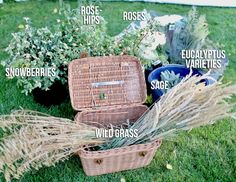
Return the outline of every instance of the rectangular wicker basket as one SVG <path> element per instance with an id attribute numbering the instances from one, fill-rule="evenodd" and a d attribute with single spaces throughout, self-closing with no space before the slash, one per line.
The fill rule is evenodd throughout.
<path id="1" fill-rule="evenodd" d="M 152 143 L 135 145 L 130 146 L 117 148 L 108 150 L 100 151 L 89 151 L 83 150 L 79 152 L 79 153 L 84 171 L 88 176 L 92 176 L 110 173 L 127 170 L 134 169 L 142 167 L 149 165 L 154 156 L 157 149 L 161 144 L 160 140 Z"/>
<path id="2" fill-rule="evenodd" d="M 74 60 L 69 65 L 69 87 L 72 106 L 75 110 L 80 111 L 75 117 L 76 121 L 100 127 L 108 127 L 112 124 L 118 126 L 123 125 L 127 120 L 132 123 L 144 114 L 147 109 L 147 107 L 141 104 L 146 101 L 146 88 L 145 81 L 141 65 L 137 58 L 130 56 L 109 56 L 105 57 L 91 57 Z M 119 148 L 101 151 L 92 151 L 84 149 L 84 150 L 78 152 L 85 172 L 88 176 L 98 175 L 115 172 L 142 167 L 148 165 L 154 156 L 156 149 L 161 145 L 160 141 L 156 141 L 151 143 L 128 146 Z"/>

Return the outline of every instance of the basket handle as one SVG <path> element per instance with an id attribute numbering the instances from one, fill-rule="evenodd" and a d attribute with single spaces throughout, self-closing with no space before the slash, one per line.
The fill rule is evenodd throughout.
<path id="1" fill-rule="evenodd" d="M 114 81 L 100 82 L 91 83 L 92 86 L 94 87 L 105 86 L 116 85 L 120 85 L 124 84 L 124 81 L 122 80 L 118 80 L 120 81 Z"/>
<path id="2" fill-rule="evenodd" d="M 101 159 L 95 159 L 94 162 L 99 165 L 104 161 Z"/>
<path id="3" fill-rule="evenodd" d="M 145 157 L 146 156 L 148 152 L 146 151 L 142 151 L 137 154 L 141 157 Z"/>

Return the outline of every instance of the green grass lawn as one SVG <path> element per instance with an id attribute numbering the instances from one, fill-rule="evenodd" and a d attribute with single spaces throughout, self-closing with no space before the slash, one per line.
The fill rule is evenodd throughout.
<path id="1" fill-rule="evenodd" d="M 236 122 L 229 119 L 225 119 L 211 126 L 204 127 L 183 133 L 171 141 L 164 141 L 161 147 L 157 152 L 153 161 L 148 167 L 135 170 L 116 173 L 93 177 L 87 177 L 84 173 L 79 158 L 75 156 L 68 161 L 59 163 L 55 167 L 43 168 L 38 171 L 32 171 L 26 174 L 18 181 L 25 182 L 68 182 L 89 181 L 93 182 L 108 181 L 120 181 L 123 177 L 127 182 L 136 181 L 134 182 L 181 181 L 212 181 L 216 182 L 225 181 L 236 181 Z M 35 1 L 37 2 L 13 3 L 0 5 L 0 60 L 6 59 L 7 55 L 4 53 L 4 49 L 8 44 L 11 38 L 11 33 L 19 30 L 18 26 L 24 23 L 23 17 L 27 16 L 31 18 L 34 25 L 38 27 L 49 26 L 55 23 L 58 15 L 53 13 L 54 8 L 59 8 L 58 2 L 48 1 Z M 201 14 L 205 14 L 208 21 L 211 34 L 210 38 L 223 45 L 230 60 L 230 64 L 225 73 L 224 82 L 229 82 L 236 83 L 236 9 L 224 8 L 212 8 L 200 7 L 198 9 Z M 39 111 L 62 117 L 73 118 L 74 114 L 69 98 L 60 105 L 47 108 L 35 103 L 32 96 L 24 96 L 16 86 L 16 80 L 7 80 L 5 76 L 4 68 L 0 66 L 0 114 L 10 113 L 13 110 L 21 108 L 30 109 Z M 136 11 L 145 9 L 157 11 L 161 15 L 174 13 L 184 15 L 190 10 L 189 6 L 183 6 L 145 3 L 101 3 L 102 14 L 108 22 L 108 29 L 110 34 L 114 35 L 118 33 L 130 23 L 128 22 L 123 22 L 121 16 L 122 11 Z M 166 164 L 172 164 L 173 170 L 166 169 Z M 76 2 L 71 2 L 72 7 L 77 7 Z M 0 181 L 4 181 L 1 174 Z"/>

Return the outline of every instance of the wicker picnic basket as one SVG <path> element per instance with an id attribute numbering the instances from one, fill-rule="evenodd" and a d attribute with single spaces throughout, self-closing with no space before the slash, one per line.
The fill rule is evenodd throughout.
<path id="1" fill-rule="evenodd" d="M 130 122 L 134 122 L 147 111 L 147 107 L 141 104 L 145 102 L 146 96 L 146 87 L 142 68 L 137 58 L 130 56 L 108 56 L 104 57 L 91 57 L 74 60 L 69 65 L 69 88 L 72 107 L 77 111 L 82 111 L 77 114 L 75 118 L 77 122 L 81 122 L 99 127 L 105 127 L 109 128 L 110 124 L 118 126 L 123 125 L 127 120 Z M 85 172 L 88 176 L 98 175 L 142 167 L 147 165 L 151 162 L 156 150 L 160 145 L 161 141 L 156 141 L 151 143 L 135 145 L 100 151 L 90 151 L 89 149 L 85 149 L 78 152 L 81 159 L 82 165 Z"/>

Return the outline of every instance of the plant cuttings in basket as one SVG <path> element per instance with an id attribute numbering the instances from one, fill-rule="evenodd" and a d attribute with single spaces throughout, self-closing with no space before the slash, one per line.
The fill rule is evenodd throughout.
<path id="1" fill-rule="evenodd" d="M 236 118 L 235 113 L 230 112 L 235 105 L 226 103 L 225 99 L 230 98 L 231 94 L 236 94 L 236 85 L 228 86 L 215 81 L 213 84 L 206 86 L 202 80 L 209 79 L 213 79 L 207 75 L 200 76 L 193 76 L 190 74 L 179 83 L 171 89 L 141 117 L 128 129 L 138 129 L 138 138 L 125 138 L 127 137 L 113 138 L 106 143 L 100 145 L 100 149 L 108 149 L 137 144 L 145 143 L 170 137 L 182 130 L 187 130 L 204 125 L 211 124 L 220 119 L 227 117 Z"/>
<path id="2" fill-rule="evenodd" d="M 9 181 L 13 178 L 19 179 L 23 174 L 31 169 L 39 169 L 44 166 L 50 166 L 55 165 L 58 161 L 62 161 L 68 159 L 72 155 L 84 147 L 93 146 L 93 150 L 104 149 L 108 149 L 142 143 L 148 143 L 156 140 L 165 139 L 182 130 L 187 130 L 207 124 L 211 124 L 220 119 L 227 117 L 236 118 L 235 112 L 231 112 L 235 105 L 227 103 L 225 99 L 229 99 L 236 90 L 236 85 L 223 85 L 219 81 L 207 86 L 199 81 L 206 79 L 212 79 L 207 75 L 201 76 L 187 76 L 177 85 L 171 89 L 140 118 L 134 123 L 127 128 L 130 129 L 138 129 L 138 138 L 127 138 L 123 137 L 107 139 L 103 138 L 96 138 L 95 133 L 96 127 L 72 121 L 68 119 L 58 118 L 34 112 L 24 111 L 19 111 L 15 112 L 10 115 L 0 117 L 0 127 L 7 131 L 9 130 L 13 133 L 9 136 L 5 137 L 0 147 L 0 171 L 4 173 L 6 180 Z M 14 128 L 11 127 L 19 124 L 20 127 Z"/>

